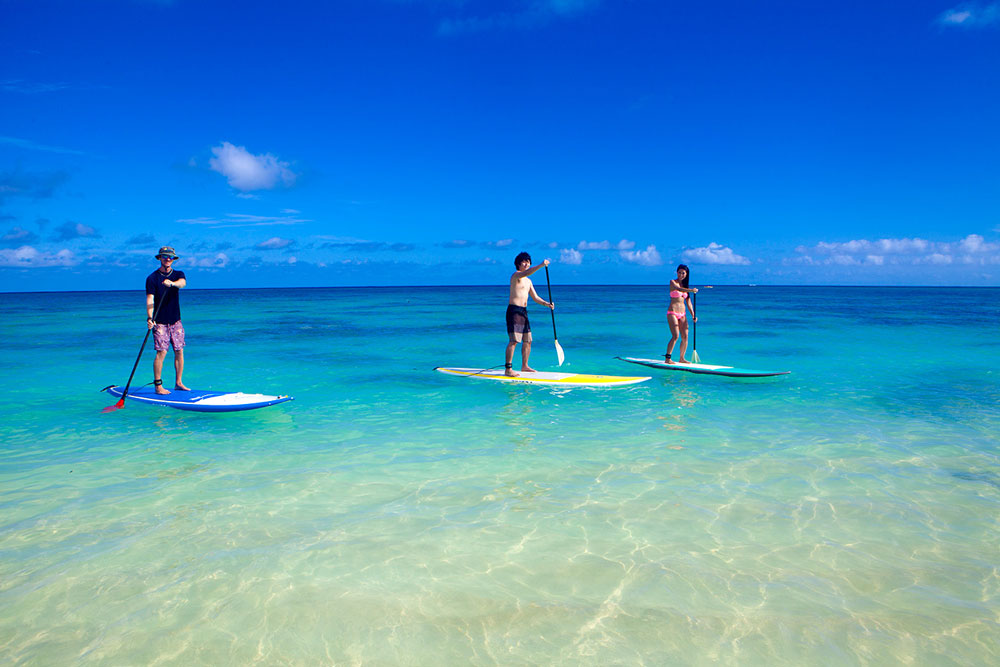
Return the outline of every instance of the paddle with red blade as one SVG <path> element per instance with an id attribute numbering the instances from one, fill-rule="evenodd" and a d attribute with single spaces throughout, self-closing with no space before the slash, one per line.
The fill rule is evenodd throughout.
<path id="1" fill-rule="evenodd" d="M 133 378 L 147 342 L 152 328 L 147 328 L 147 330 L 129 378 L 122 395 L 120 399 L 116 404 L 107 407 L 102 410 L 103 414 L 123 408 L 130 384 Z M 156 318 L 163 304 L 167 299 L 169 295 L 169 290 L 157 306 L 152 318 L 155 326 Z"/>

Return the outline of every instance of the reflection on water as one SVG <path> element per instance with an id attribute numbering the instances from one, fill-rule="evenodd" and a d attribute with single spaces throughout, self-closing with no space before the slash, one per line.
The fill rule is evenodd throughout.
<path id="1" fill-rule="evenodd" d="M 185 378 L 192 387 L 293 394 L 290 404 L 247 413 L 197 414 L 137 405 L 102 415 L 111 398 L 96 389 L 125 379 L 144 332 L 133 327 L 135 296 L 1 296 L 6 320 L 0 389 L 17 399 L 0 404 L 0 654 L 8 663 L 377 664 L 995 664 L 1000 656 L 996 634 L 1000 496 L 996 433 L 1000 432 L 1000 350 L 991 327 L 947 327 L 907 309 L 927 298 L 918 290 L 891 291 L 718 287 L 700 296 L 699 352 L 704 359 L 748 367 L 788 366 L 793 375 L 753 382 L 650 371 L 652 381 L 616 390 L 516 386 L 444 376 L 433 366 L 491 366 L 502 361 L 504 290 L 289 290 L 192 292 L 184 308 L 190 335 Z M 614 355 L 653 356 L 665 340 L 664 288 L 561 288 L 559 321 L 568 372 L 632 374 Z M 96 318 L 109 341 L 91 356 L 71 347 L 34 346 L 33 339 L 53 340 L 52 308 L 68 313 L 59 336 L 86 340 L 88 318 Z M 973 323 L 996 312 L 994 292 L 956 290 Z M 557 370 L 552 344 L 539 326 L 531 363 L 541 370 Z M 765 329 L 742 316 L 750 302 L 774 316 Z M 927 355 L 927 341 L 947 339 L 950 355 Z M 608 320 L 630 323 L 625 338 L 608 337 Z M 827 313 L 831 301 L 853 318 L 847 337 L 844 318 Z M 907 326 L 869 318 L 873 310 L 888 312 Z M 136 376 L 149 377 L 150 354 Z"/>

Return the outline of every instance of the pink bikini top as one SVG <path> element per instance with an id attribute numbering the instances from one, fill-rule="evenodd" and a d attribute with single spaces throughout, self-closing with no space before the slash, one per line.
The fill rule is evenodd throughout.
<path id="1" fill-rule="evenodd" d="M 680 298 L 685 299 L 688 297 L 688 293 L 675 290 L 669 293 L 670 298 Z"/>

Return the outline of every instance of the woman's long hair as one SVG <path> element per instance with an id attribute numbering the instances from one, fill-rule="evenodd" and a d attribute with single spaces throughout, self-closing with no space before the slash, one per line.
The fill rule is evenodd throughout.
<path id="1" fill-rule="evenodd" d="M 678 271 L 682 269 L 685 271 L 685 277 L 680 283 L 683 288 L 689 288 L 690 270 L 687 265 L 681 264 L 677 268 Z"/>

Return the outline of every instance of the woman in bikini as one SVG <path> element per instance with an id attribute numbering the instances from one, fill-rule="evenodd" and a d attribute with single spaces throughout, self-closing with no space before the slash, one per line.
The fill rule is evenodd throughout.
<path id="1" fill-rule="evenodd" d="M 685 308 L 690 309 L 692 320 L 697 321 L 693 305 L 688 298 L 688 294 L 697 293 L 697 288 L 689 288 L 689 268 L 682 264 L 677 267 L 677 278 L 670 281 L 670 303 L 667 315 L 671 336 L 665 356 L 666 364 L 689 363 L 685 358 L 688 338 L 688 325 Z M 679 361 L 673 361 L 670 356 L 679 337 L 681 339 Z"/>

